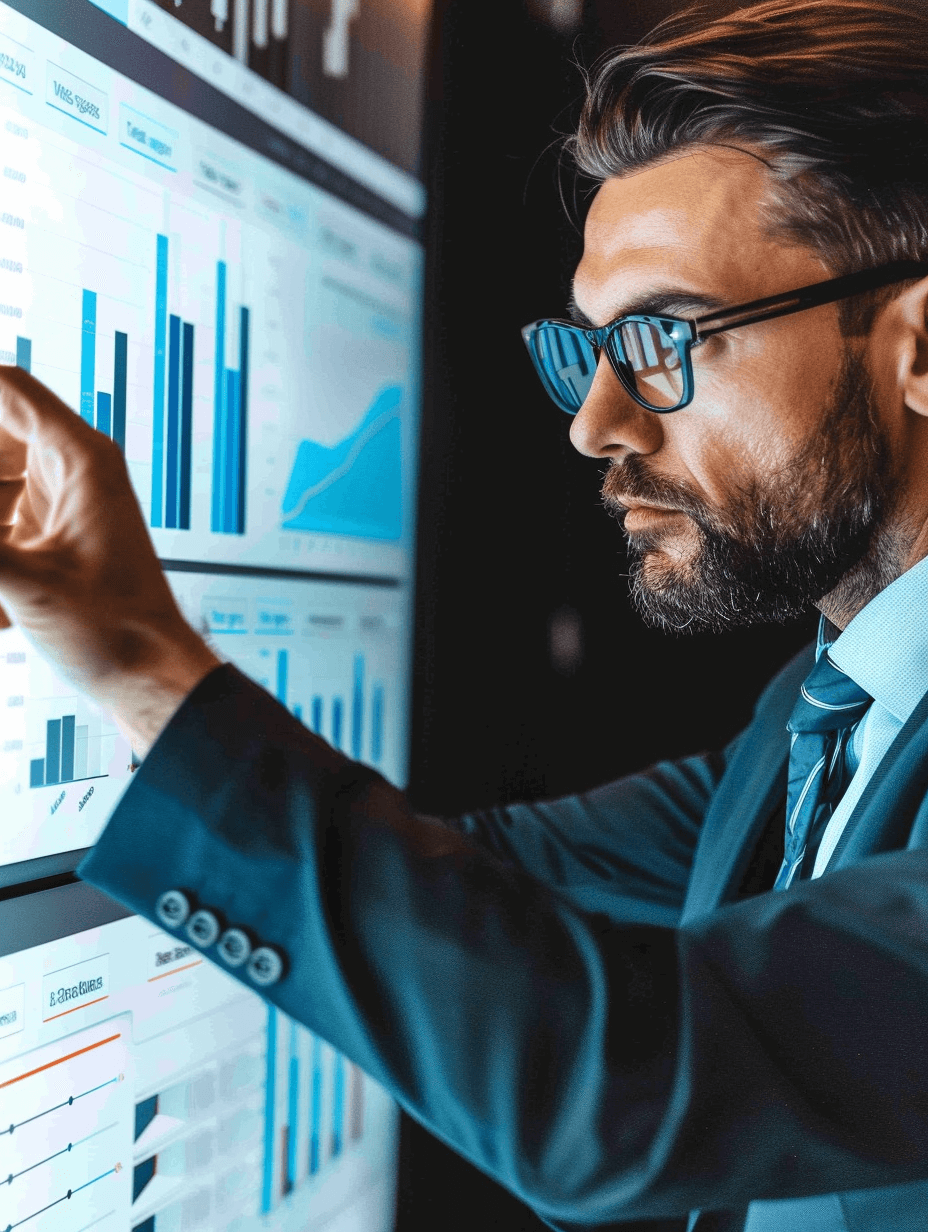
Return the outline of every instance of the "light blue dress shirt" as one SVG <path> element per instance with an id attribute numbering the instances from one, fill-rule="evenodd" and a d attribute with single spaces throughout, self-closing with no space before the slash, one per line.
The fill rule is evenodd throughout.
<path id="1" fill-rule="evenodd" d="M 830 659 L 875 699 L 858 726 L 850 747 L 850 766 L 853 776 L 831 819 L 820 844 L 812 874 L 815 878 L 823 873 L 864 790 L 892 742 L 928 689 L 928 558 L 924 558 L 874 597 L 850 622 L 828 651 Z"/>

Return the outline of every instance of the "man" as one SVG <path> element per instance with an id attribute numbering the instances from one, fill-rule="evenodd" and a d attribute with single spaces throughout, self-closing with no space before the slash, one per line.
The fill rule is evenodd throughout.
<path id="1" fill-rule="evenodd" d="M 820 606 L 821 637 L 768 687 L 750 727 L 724 751 L 659 766 L 571 800 L 485 812 L 447 824 L 414 817 L 399 792 L 309 733 L 263 692 L 220 661 L 180 617 L 155 559 L 117 450 L 23 372 L 8 372 L 0 385 L 5 542 L 0 549 L 0 600 L 54 663 L 114 714 L 145 760 L 81 874 L 206 953 L 364 1067 L 424 1123 L 559 1226 L 610 1226 L 651 1219 L 667 1227 L 890 1231 L 928 1226 L 928 264 L 928 38 L 915 10 L 843 0 L 776 1 L 709 24 L 689 16 L 599 66 L 574 146 L 581 168 L 599 179 L 574 288 L 576 324 L 538 322 L 525 336 L 548 392 L 571 414 L 576 447 L 610 463 L 604 490 L 639 556 L 633 595 L 647 616 L 673 626 L 718 627 Z"/>

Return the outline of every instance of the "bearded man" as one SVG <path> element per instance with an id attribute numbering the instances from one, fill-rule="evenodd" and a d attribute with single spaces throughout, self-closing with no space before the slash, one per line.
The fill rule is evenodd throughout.
<path id="1" fill-rule="evenodd" d="M 267 694 L 217 658 L 180 616 L 153 553 L 118 450 L 21 371 L 0 381 L 5 538 L 0 549 L 0 598 L 7 612 L 58 667 L 114 714 L 145 760 L 80 874 L 204 953 L 360 1064 L 424 1124 L 534 1207 L 553 1226 L 885 1232 L 928 1227 L 928 26 L 918 9 L 861 0 L 776 0 L 712 22 L 690 13 L 597 66 L 573 148 L 580 169 L 598 180 L 568 320 L 541 319 L 523 331 L 535 367 L 583 453 L 609 462 L 604 493 L 637 554 L 632 597 L 645 616 L 675 629 L 720 628 L 820 608 L 820 637 L 767 687 L 749 727 L 724 750 L 654 767 L 577 797 L 438 821 L 414 816 L 401 793 L 308 732 Z"/>

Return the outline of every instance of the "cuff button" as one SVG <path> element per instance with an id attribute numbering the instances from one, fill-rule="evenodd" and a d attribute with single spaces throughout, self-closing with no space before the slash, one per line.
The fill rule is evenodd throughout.
<path id="1" fill-rule="evenodd" d="M 255 984 L 263 988 L 274 984 L 280 979 L 283 973 L 283 960 L 276 951 L 266 946 L 261 946 L 254 950 L 247 965 L 247 973 Z"/>
<path id="2" fill-rule="evenodd" d="M 155 906 L 155 913 L 160 923 L 169 928 L 178 928 L 189 918 L 191 907 L 188 897 L 176 889 L 163 893 L 158 899 Z"/>
<path id="3" fill-rule="evenodd" d="M 240 928 L 230 928 L 223 933 L 217 945 L 217 953 L 227 966 L 236 968 L 245 963 L 251 954 L 251 944 L 249 938 Z"/>
<path id="4" fill-rule="evenodd" d="M 217 917 L 210 911 L 202 909 L 195 912 L 188 921 L 185 930 L 187 935 L 199 948 L 206 949 L 214 943 L 220 934 L 220 926 Z"/>

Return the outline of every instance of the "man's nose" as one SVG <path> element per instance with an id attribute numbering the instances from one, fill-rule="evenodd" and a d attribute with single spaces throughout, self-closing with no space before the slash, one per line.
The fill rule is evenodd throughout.
<path id="1" fill-rule="evenodd" d="M 660 416 L 639 405 L 629 394 L 612 369 L 607 358 L 602 355 L 589 394 L 571 423 L 570 434 L 571 442 L 579 452 L 589 457 L 604 458 L 620 457 L 630 452 L 648 454 L 656 452 L 663 442 L 663 430 Z"/>

